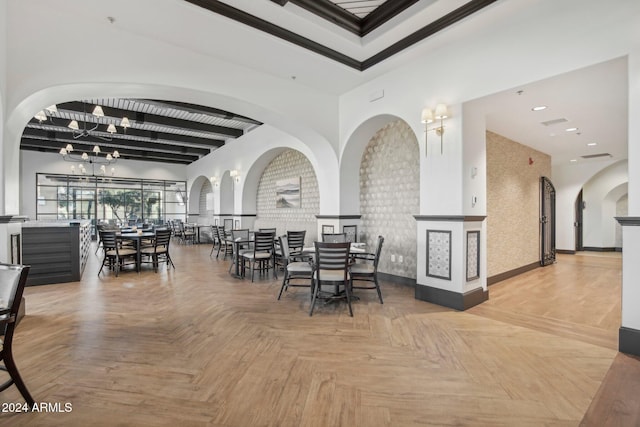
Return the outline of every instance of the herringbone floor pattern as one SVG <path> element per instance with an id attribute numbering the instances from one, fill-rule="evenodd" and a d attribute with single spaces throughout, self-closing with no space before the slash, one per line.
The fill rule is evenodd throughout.
<path id="1" fill-rule="evenodd" d="M 619 326 L 611 316 L 601 311 L 600 321 L 579 321 L 563 311 L 576 312 L 589 301 L 567 305 L 559 289 L 553 299 L 565 308 L 534 308 L 517 301 L 516 293 L 532 298 L 533 288 L 509 295 L 508 286 L 491 288 L 489 302 L 463 313 L 415 300 L 412 288 L 383 283 L 384 306 L 378 303 L 375 291 L 359 291 L 352 319 L 343 304 L 320 305 L 312 317 L 308 316 L 308 288 L 291 289 L 277 302 L 280 282 L 264 277 L 255 281 L 232 279 L 227 271 L 228 262 L 209 257 L 209 245 L 172 246 L 176 270 L 124 272 L 117 278 L 111 273 L 97 278 L 98 258 L 93 259 L 80 282 L 26 288 L 27 315 L 19 326 L 14 343 L 19 368 L 36 402 L 72 403 L 72 412 L 14 414 L 0 413 L 0 426 L 436 426 L 459 425 L 486 426 L 575 426 L 580 423 L 617 354 L 613 343 Z M 563 280 L 564 257 L 557 265 L 536 270 Z M 0 404 L 22 401 L 14 387 L 0 394 Z M 619 274 L 619 259 L 600 267 L 601 274 Z M 611 300 L 619 299 L 620 283 L 610 284 L 614 294 Z M 527 286 L 536 273 L 532 273 L 516 285 Z M 542 319 L 543 328 L 535 328 L 536 319 Z"/>

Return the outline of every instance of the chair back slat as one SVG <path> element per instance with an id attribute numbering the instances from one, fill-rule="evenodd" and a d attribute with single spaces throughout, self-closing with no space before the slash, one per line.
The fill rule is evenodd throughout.
<path id="1" fill-rule="evenodd" d="M 319 270 L 345 270 L 345 277 L 346 275 L 346 268 L 349 262 L 349 258 L 350 242 L 340 242 L 336 243 L 328 242 L 315 242 L 316 260 L 316 265 Z"/>
<path id="2" fill-rule="evenodd" d="M 300 250 L 304 247 L 304 243 L 306 235 L 306 229 L 301 231 L 287 231 L 287 242 L 290 250 Z"/>
<path id="3" fill-rule="evenodd" d="M 171 231 L 169 230 L 157 230 L 156 232 L 155 245 L 157 247 L 168 246 L 170 242 L 171 235 Z"/>
<path id="4" fill-rule="evenodd" d="M 259 232 L 259 231 L 254 234 L 254 246 L 255 252 L 272 252 L 274 248 L 274 232 Z"/>
<path id="5" fill-rule="evenodd" d="M 324 233 L 323 232 L 322 237 L 323 242 L 334 243 L 340 243 L 347 242 L 346 235 L 346 233 Z"/>
<path id="6" fill-rule="evenodd" d="M 117 250 L 118 246 L 117 243 L 117 239 L 116 232 L 114 231 L 105 230 L 100 232 L 100 237 L 105 251 L 112 250 Z"/>

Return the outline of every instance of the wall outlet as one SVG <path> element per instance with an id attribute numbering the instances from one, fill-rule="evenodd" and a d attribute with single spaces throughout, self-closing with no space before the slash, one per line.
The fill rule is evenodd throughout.
<path id="1" fill-rule="evenodd" d="M 399 263 L 403 263 L 403 256 L 401 255 L 398 256 L 398 261 Z"/>
<path id="2" fill-rule="evenodd" d="M 391 262 L 396 262 L 396 258 L 395 254 L 392 254 L 391 257 Z"/>

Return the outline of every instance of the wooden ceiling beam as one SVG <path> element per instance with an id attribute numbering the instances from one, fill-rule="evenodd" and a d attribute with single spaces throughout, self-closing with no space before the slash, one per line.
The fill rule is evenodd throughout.
<path id="1" fill-rule="evenodd" d="M 218 148 L 225 144 L 225 140 L 216 139 L 212 139 L 162 132 L 157 132 L 138 129 L 128 128 L 124 134 L 119 126 L 118 133 L 113 134 L 112 140 L 123 139 L 125 135 L 131 137 L 137 138 L 142 141 L 151 142 L 159 140 L 165 140 L 169 143 L 182 144 L 191 144 L 211 148 Z M 57 124 L 61 121 L 58 118 L 54 124 L 42 123 L 48 127 L 54 127 L 58 129 L 56 133 L 72 135 L 66 126 L 66 122 L 63 124 Z M 99 125 L 96 131 L 106 132 L 107 125 Z M 32 119 L 28 125 L 40 126 L 40 124 L 36 119 Z M 85 122 L 79 121 L 78 124 L 81 129 L 85 127 Z M 89 129 L 96 125 L 93 123 L 86 123 L 86 127 Z M 26 127 L 25 132 L 29 133 L 28 129 L 37 130 L 32 127 Z"/>
<path id="2" fill-rule="evenodd" d="M 106 106 L 102 106 L 105 116 L 109 117 L 118 118 L 126 117 L 133 123 L 170 127 L 198 132 L 203 132 L 232 138 L 236 138 L 243 135 L 243 130 L 224 126 L 214 125 L 188 120 L 180 119 L 158 115 L 110 107 Z M 88 103 L 84 103 L 77 101 L 65 102 L 57 105 L 58 111 L 69 111 L 77 113 L 84 114 L 86 107 L 88 115 L 91 115 L 92 111 L 96 104 Z"/>

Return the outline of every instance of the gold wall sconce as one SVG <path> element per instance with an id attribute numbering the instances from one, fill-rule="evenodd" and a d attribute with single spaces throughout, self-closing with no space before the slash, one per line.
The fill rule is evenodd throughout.
<path id="1" fill-rule="evenodd" d="M 443 125 L 444 119 L 448 118 L 449 116 L 446 104 L 436 104 L 435 111 L 430 108 L 425 108 L 422 110 L 421 121 L 425 126 L 425 151 L 428 156 L 428 148 L 427 143 L 428 139 L 427 135 L 429 131 L 434 131 L 436 135 L 440 137 L 441 147 L 441 154 L 443 154 L 443 136 L 445 129 Z M 428 127 L 435 121 L 439 121 L 439 124 L 434 127 Z"/>

